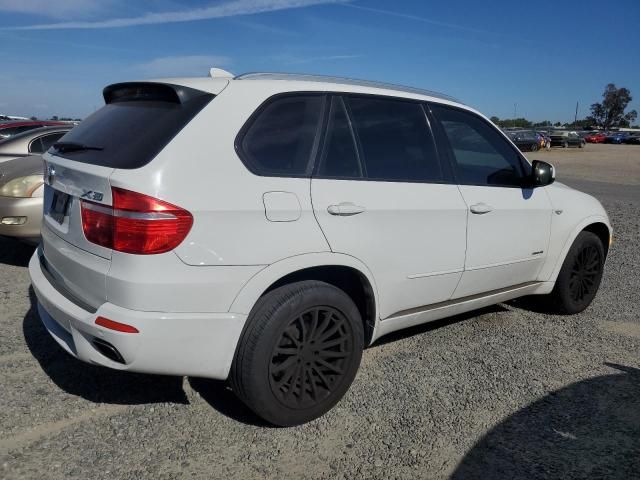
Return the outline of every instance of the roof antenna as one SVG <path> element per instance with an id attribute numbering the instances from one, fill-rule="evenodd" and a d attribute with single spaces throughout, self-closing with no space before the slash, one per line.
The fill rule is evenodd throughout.
<path id="1" fill-rule="evenodd" d="M 223 69 L 217 68 L 213 67 L 215 68 L 211 68 L 209 73 L 212 79 L 213 78 L 226 78 L 230 79 L 235 78 L 233 74 Z"/>

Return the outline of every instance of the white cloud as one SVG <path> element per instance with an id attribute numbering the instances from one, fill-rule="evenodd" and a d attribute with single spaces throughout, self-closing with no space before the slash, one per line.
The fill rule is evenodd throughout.
<path id="1" fill-rule="evenodd" d="M 369 7 L 351 4 L 346 4 L 344 5 L 352 8 L 379 14 L 412 20 L 443 27 L 477 33 L 487 34 L 488 33 L 493 33 L 486 30 L 478 29 L 450 23 L 439 21 L 424 17 L 383 9 Z"/>
<path id="2" fill-rule="evenodd" d="M 145 77 L 153 77 L 192 76 L 206 76 L 211 67 L 228 65 L 230 61 L 229 57 L 219 56 L 195 55 L 191 56 L 170 56 L 157 58 L 145 63 L 135 66 L 134 70 L 138 71 Z"/>
<path id="3" fill-rule="evenodd" d="M 102 0 L 98 1 L 94 0 L 0 0 L 0 11 L 40 15 L 56 18 L 84 18 L 104 12 L 113 2 L 113 0 Z"/>
<path id="4" fill-rule="evenodd" d="M 123 18 L 116 18 L 98 21 L 78 21 L 11 27 L 4 27 L 3 30 L 43 30 L 66 29 L 96 29 L 126 27 L 144 25 L 184 22 L 247 15 L 326 4 L 344 3 L 350 0 L 231 0 L 223 3 L 201 8 L 175 11 L 146 13 L 137 17 Z M 9 4 L 13 0 L 0 0 L 5 4 Z M 56 5 L 58 0 L 49 0 L 52 4 Z M 80 3 L 85 3 L 84 0 L 75 0 Z M 37 0 L 38 4 L 41 1 L 44 3 L 46 0 Z M 63 0 L 67 2 L 73 2 L 74 0 Z M 55 7 L 49 7 L 50 11 Z"/>

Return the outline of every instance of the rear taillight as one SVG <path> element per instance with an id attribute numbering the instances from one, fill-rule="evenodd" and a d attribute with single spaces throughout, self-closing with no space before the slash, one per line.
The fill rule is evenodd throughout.
<path id="1" fill-rule="evenodd" d="M 190 230 L 193 223 L 193 217 L 188 211 L 171 204 L 143 194 L 112 187 L 113 207 L 82 200 L 81 207 L 83 231 L 88 241 L 117 251 L 134 254 L 154 254 L 163 253 L 174 249 L 182 242 Z"/>

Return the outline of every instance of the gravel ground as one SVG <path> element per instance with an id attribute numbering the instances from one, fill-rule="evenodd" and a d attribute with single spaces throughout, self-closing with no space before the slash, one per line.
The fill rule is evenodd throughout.
<path id="1" fill-rule="evenodd" d="M 70 358 L 50 339 L 36 316 L 26 265 L 33 249 L 9 240 L 0 240 L 0 478 L 90 478 L 94 479 L 253 478 L 510 478 L 640 478 L 640 276 L 640 147 L 588 145 L 586 150 L 554 150 L 531 155 L 555 163 L 560 180 L 600 197 L 612 218 L 616 241 L 609 257 L 601 290 L 593 305 L 579 316 L 563 317 L 535 313 L 522 301 L 500 305 L 386 337 L 365 352 L 360 372 L 344 400 L 325 417 L 301 427 L 279 430 L 264 425 L 238 402 L 223 383 L 191 378 L 159 377 L 121 373 L 87 365 Z"/>

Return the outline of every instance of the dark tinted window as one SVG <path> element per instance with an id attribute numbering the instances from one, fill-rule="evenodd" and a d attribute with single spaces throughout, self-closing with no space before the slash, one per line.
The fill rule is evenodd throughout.
<path id="1" fill-rule="evenodd" d="M 396 181 L 442 181 L 442 174 L 433 141 L 421 104 L 396 100 L 354 96 L 347 99 L 354 125 L 362 150 L 364 167 L 368 178 L 373 179 Z"/>
<path id="2" fill-rule="evenodd" d="M 30 153 L 43 153 L 45 150 L 42 145 L 42 142 L 40 138 L 38 138 L 34 140 L 29 144 L 29 149 L 28 149 Z"/>
<path id="3" fill-rule="evenodd" d="M 342 99 L 334 96 L 332 103 L 329 122 L 319 171 L 319 175 L 324 177 L 343 178 L 361 178 L 363 174 L 358 157 L 355 141 L 346 111 Z"/>
<path id="4" fill-rule="evenodd" d="M 502 136 L 492 127 L 478 116 L 461 110 L 439 106 L 433 106 L 432 110 L 441 124 L 448 139 L 452 152 L 457 179 L 462 184 L 509 186 L 518 186 L 522 185 L 523 167 L 518 154 Z"/>
<path id="5" fill-rule="evenodd" d="M 66 134 L 66 132 L 62 132 L 60 133 L 55 133 L 40 137 L 40 139 L 42 146 L 42 152 L 43 152 L 47 151 L 50 147 Z"/>
<path id="6" fill-rule="evenodd" d="M 113 103 L 109 103 L 95 112 L 70 131 L 65 138 L 65 142 L 72 142 L 102 148 L 102 150 L 81 150 L 58 153 L 53 149 L 51 153 L 80 162 L 121 169 L 132 169 L 142 167 L 151 161 L 214 96 L 197 90 L 180 87 L 181 98 L 177 101 L 148 100 L 149 96 L 144 94 L 144 84 L 136 84 L 137 91 L 133 92 L 125 88 L 127 95 Z M 119 89 L 111 89 L 109 95 L 105 95 L 108 101 L 118 94 Z M 153 93 L 157 88 L 151 86 Z"/>
<path id="7" fill-rule="evenodd" d="M 293 175 L 303 175 L 308 173 L 309 161 L 314 142 L 319 126 L 324 97 L 320 95 L 312 96 L 306 95 L 281 97 L 273 100 L 263 106 L 247 128 L 240 142 L 240 155 L 250 169 L 259 174 L 288 176 Z"/>

